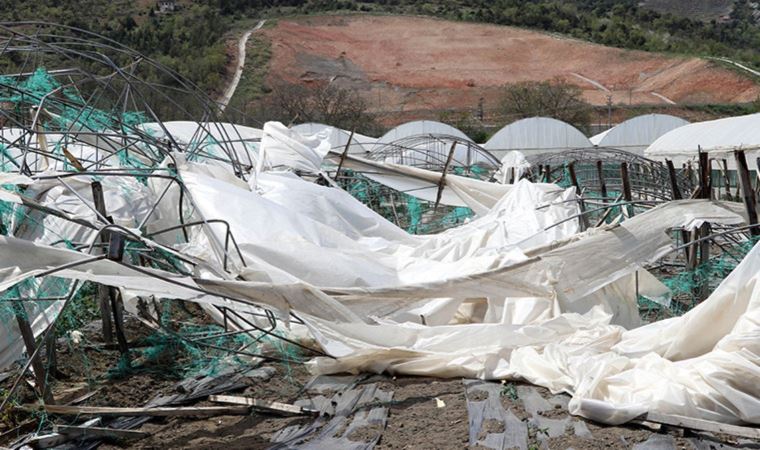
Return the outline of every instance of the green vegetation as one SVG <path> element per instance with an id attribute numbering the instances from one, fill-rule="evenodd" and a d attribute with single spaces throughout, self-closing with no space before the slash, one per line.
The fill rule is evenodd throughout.
<path id="1" fill-rule="evenodd" d="M 550 117 L 558 119 L 570 124 L 583 131 L 588 133 L 591 122 L 592 106 L 582 99 L 582 89 L 561 80 L 551 80 L 553 81 L 529 82 L 517 83 L 505 86 L 500 100 L 499 113 L 503 116 L 514 120 L 529 117 Z"/>
<path id="2" fill-rule="evenodd" d="M 160 13 L 156 2 L 148 0 L 136 2 L 125 0 L 5 0 L 0 11 L 0 21 L 42 20 L 91 30 L 135 49 L 174 69 L 214 97 L 220 94 L 231 71 L 231 59 L 225 44 L 237 32 L 252 25 L 256 18 L 347 12 L 386 14 L 420 14 L 454 20 L 473 21 L 516 26 L 547 31 L 614 47 L 692 55 L 725 57 L 760 68 L 760 28 L 755 17 L 755 4 L 747 0 L 735 0 L 732 11 L 726 20 L 705 21 L 659 12 L 640 6 L 638 0 L 533 0 L 425 0 L 295 0 L 275 1 L 253 0 L 178 0 L 176 12 Z M 247 68 L 239 87 L 240 91 L 230 107 L 246 111 L 252 101 L 268 93 L 264 81 L 270 49 L 265 39 L 253 35 L 248 45 Z M 171 86 L 173 81 L 156 74 L 154 81 Z M 0 72 L 8 70 L 14 63 L 0 60 Z"/>
<path id="3" fill-rule="evenodd" d="M 364 134 L 376 135 L 380 133 L 380 127 L 375 121 L 375 117 L 368 112 L 367 101 L 353 90 L 342 88 L 330 83 L 313 84 L 308 86 L 283 82 L 279 82 L 271 85 L 271 94 L 264 101 L 258 102 L 257 106 L 253 113 L 253 119 L 262 122 L 268 120 L 276 120 L 287 124 L 303 122 L 314 122 L 328 124 L 346 130 L 352 130 Z"/>

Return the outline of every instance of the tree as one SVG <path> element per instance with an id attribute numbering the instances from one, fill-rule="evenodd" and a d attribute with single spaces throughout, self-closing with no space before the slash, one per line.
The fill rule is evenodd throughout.
<path id="1" fill-rule="evenodd" d="M 263 120 L 278 120 L 286 124 L 293 123 L 318 122 L 344 129 L 366 134 L 374 134 L 380 128 L 373 115 L 368 112 L 367 102 L 358 94 L 351 90 L 339 87 L 331 83 L 322 83 L 310 86 L 282 82 L 272 86 L 270 95 L 260 105 L 256 115 Z"/>
<path id="2" fill-rule="evenodd" d="M 505 85 L 498 107 L 498 113 L 506 118 L 513 119 L 541 116 L 554 118 L 568 123 L 582 130 L 587 131 L 589 127 L 593 109 L 582 97 L 581 89 L 564 81 L 556 79 L 551 81 L 531 81 Z"/>

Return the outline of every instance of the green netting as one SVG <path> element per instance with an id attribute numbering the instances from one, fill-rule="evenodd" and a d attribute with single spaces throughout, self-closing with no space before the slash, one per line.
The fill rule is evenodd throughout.
<path id="1" fill-rule="evenodd" d="M 13 171 L 16 167 L 14 164 L 15 158 L 9 153 L 7 148 L 4 144 L 0 143 L 0 172 L 9 172 Z"/>
<path id="2" fill-rule="evenodd" d="M 406 199 L 407 203 L 407 211 L 410 217 L 409 222 L 409 227 L 407 227 L 406 231 L 413 234 L 417 233 L 418 228 L 420 225 L 422 218 L 423 210 L 420 201 L 416 198 L 412 196 L 408 196 Z"/>
<path id="3" fill-rule="evenodd" d="M 463 223 L 475 214 L 469 208 L 440 205 L 436 208 L 434 202 L 425 201 L 408 194 L 394 190 L 352 171 L 347 170 L 348 182 L 343 181 L 343 186 L 346 191 L 377 213 L 412 234 L 427 234 L 436 233 Z M 470 169 L 474 169 L 478 166 L 474 166 Z"/>
<path id="4" fill-rule="evenodd" d="M 61 84 L 42 67 L 38 67 L 32 74 L 24 79 L 0 76 L 0 101 L 14 103 L 18 106 L 23 105 L 40 105 L 44 97 L 50 94 L 52 98 L 61 93 L 63 101 L 57 101 L 53 112 L 57 115 L 52 119 L 52 123 L 64 130 L 74 126 L 94 131 L 103 131 L 116 128 L 117 121 L 128 126 L 134 126 L 148 121 L 145 115 L 142 111 L 129 111 L 122 113 L 107 112 L 88 105 L 77 90 L 69 87 L 62 88 Z M 48 127 L 42 126 L 49 131 Z"/>
<path id="5" fill-rule="evenodd" d="M 687 312 L 704 300 L 703 294 L 712 292 L 749 252 L 759 239 L 751 239 L 724 251 L 721 255 L 710 259 L 692 270 L 682 270 L 672 275 L 664 275 L 660 277 L 661 281 L 671 290 L 672 296 L 671 306 L 667 308 L 643 298 L 639 298 L 639 307 L 642 318 L 646 321 L 650 322 L 669 317 L 678 316 Z"/>
<path id="6" fill-rule="evenodd" d="M 562 178 L 555 183 L 559 186 L 566 189 L 572 186 L 572 179 L 570 175 L 569 167 L 569 163 L 564 163 L 562 171 Z"/>
<path id="7" fill-rule="evenodd" d="M 254 354 L 263 350 L 273 350 L 285 363 L 286 368 L 290 371 L 290 362 L 301 361 L 302 355 L 299 348 L 267 334 L 261 333 L 232 333 L 225 331 L 223 327 L 215 324 L 199 324 L 179 323 L 172 319 L 173 313 L 177 308 L 178 302 L 166 300 L 161 303 L 161 330 L 153 333 L 141 340 L 142 347 L 132 351 L 128 359 L 123 357 L 107 374 L 112 378 L 120 378 L 130 376 L 136 373 L 148 373 L 174 379 L 191 377 L 214 376 L 232 366 L 248 367 L 251 363 L 250 357 L 230 351 L 242 349 L 245 353 Z"/>

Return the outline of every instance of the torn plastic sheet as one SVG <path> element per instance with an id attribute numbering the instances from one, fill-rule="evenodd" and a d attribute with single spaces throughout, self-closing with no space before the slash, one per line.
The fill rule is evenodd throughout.
<path id="1" fill-rule="evenodd" d="M 425 201 L 433 202 L 437 200 L 441 177 L 440 173 L 394 163 L 374 161 L 354 155 L 339 155 L 335 152 L 331 152 L 328 156 L 334 162 L 343 159 L 342 167 L 354 170 L 375 181 L 391 188 L 408 194 Z M 447 173 L 441 194 L 440 203 L 448 206 L 469 207 L 478 215 L 484 215 L 513 188 L 509 185 L 488 182 Z M 535 187 L 546 190 L 557 190 L 557 185 L 536 183 Z"/>
<path id="2" fill-rule="evenodd" d="M 246 257 L 248 268 L 239 268 L 239 275 L 248 281 L 214 279 L 201 268 L 194 279 L 151 270 L 167 280 L 134 271 L 111 261 L 102 260 L 59 271 L 55 276 L 96 281 L 145 295 L 211 303 L 227 297 L 231 304 L 258 305 L 298 313 L 322 348 L 338 360 L 317 359 L 312 367 L 319 371 L 386 371 L 394 373 L 487 378 L 528 377 L 530 367 L 517 371 L 516 355 L 562 343 L 561 351 L 578 342 L 582 352 L 613 347 L 627 330 L 614 322 L 629 325 L 636 304 L 631 279 L 639 268 L 673 248 L 666 230 L 682 226 L 694 226 L 703 221 L 738 224 L 742 219 L 720 203 L 701 200 L 673 202 L 643 213 L 619 225 L 575 235 L 572 229 L 553 237 L 544 224 L 555 220 L 534 214 L 523 233 L 513 222 L 525 222 L 525 216 L 510 211 L 535 212 L 536 199 L 547 193 L 528 184 L 510 187 L 511 194 L 496 202 L 483 217 L 440 237 L 396 239 L 390 229 L 371 228 L 371 217 L 357 201 L 341 195 L 323 197 L 341 220 L 320 217 L 317 209 L 291 212 L 282 194 L 290 186 L 299 189 L 298 195 L 317 196 L 322 192 L 269 178 L 260 195 L 243 183 L 226 180 L 213 170 L 179 165 L 178 170 L 202 218 L 222 217 L 229 221 Z M 76 252 L 5 238 L 0 243 L 0 290 L 47 269 L 88 257 Z M 574 389 L 595 376 L 582 365 L 568 369 L 563 359 L 546 365 L 558 373 L 570 372 L 569 385 Z M 349 275 L 377 277 L 370 283 L 341 278 L 345 269 Z M 407 319 L 418 311 L 434 320 L 417 323 Z M 386 274 L 376 275 L 384 258 L 391 262 Z M 346 269 L 333 265 L 333 259 L 341 257 Z M 205 295 L 196 290 L 201 287 L 217 295 Z M 354 216 L 366 217 L 351 228 Z M 568 211 L 553 211 L 566 219 Z M 652 283 L 653 296 L 661 286 Z M 322 274 L 331 278 L 319 285 Z M 588 389 L 590 400 L 600 400 Z M 552 188 L 561 197 L 564 191 Z M 436 271 L 448 267 L 449 273 Z"/>
<path id="3" fill-rule="evenodd" d="M 262 175 L 265 186 L 280 185 L 279 189 L 294 190 L 303 198 L 336 205 L 324 211 L 309 207 L 303 212 L 289 208 L 295 200 L 284 201 L 282 195 L 272 200 L 257 193 L 200 173 L 194 164 L 177 167 L 200 215 L 205 218 L 225 217 L 246 260 L 256 262 L 262 267 L 272 267 L 271 276 L 278 277 L 283 273 L 321 287 L 377 287 L 409 285 L 460 277 L 503 267 L 527 260 L 520 247 L 547 243 L 577 233 L 578 221 L 569 221 L 548 231 L 543 230 L 550 225 L 573 215 L 577 210 L 577 204 L 566 201 L 573 196 L 573 191 L 554 188 L 547 192 L 527 182 L 506 197 L 487 215 L 462 226 L 437 235 L 417 237 L 390 232 L 392 225 L 383 221 L 382 231 L 361 234 L 358 229 L 348 230 L 345 223 L 367 223 L 368 208 L 347 194 L 291 178 Z M 223 240 L 224 227 L 211 225 L 219 241 Z M 537 203 L 552 203 L 550 208 L 534 209 Z M 329 211 L 340 215 L 336 220 L 327 217 Z"/>
<path id="4" fill-rule="evenodd" d="M 319 173 L 323 158 L 330 150 L 329 135 L 320 133 L 313 136 L 306 137 L 278 122 L 266 122 L 264 125 L 259 157 L 255 173 L 259 173 L 268 168 L 286 167 L 311 173 Z"/>
<path id="5" fill-rule="evenodd" d="M 514 180 L 520 180 L 522 177 L 532 166 L 523 153 L 517 150 L 513 150 L 506 153 L 504 157 L 501 160 L 501 167 L 494 177 L 502 184 L 508 184 L 510 177 Z"/>
<path id="6" fill-rule="evenodd" d="M 623 423 L 649 411 L 695 417 L 729 423 L 745 422 L 760 423 L 760 387 L 756 381 L 760 378 L 760 246 L 756 245 L 740 264 L 704 302 L 682 316 L 658 322 L 628 331 L 614 327 L 592 331 L 583 331 L 543 347 L 527 347 L 515 350 L 510 361 L 513 374 L 556 391 L 571 392 L 570 412 L 606 423 Z"/>
<path id="7" fill-rule="evenodd" d="M 683 333 L 683 326 L 689 321 L 713 320 L 710 309 L 727 309 L 733 304 L 732 314 L 741 316 L 734 327 L 729 326 L 730 318 L 712 331 L 703 348 L 715 347 L 703 355 L 701 347 L 693 350 L 697 355 L 681 366 L 650 352 L 640 358 L 626 356 L 617 349 L 628 344 L 627 353 L 646 351 L 653 335 L 663 335 L 662 325 L 656 324 L 628 332 L 622 327 L 610 324 L 611 314 L 597 304 L 585 313 L 565 313 L 549 298 L 525 298 L 514 300 L 514 306 L 521 308 L 551 309 L 547 315 L 503 313 L 500 322 L 434 326 L 389 321 L 373 324 L 364 323 L 350 306 L 305 284 L 282 285 L 224 280 L 192 280 L 156 271 L 161 275 L 192 286 L 202 286 L 220 295 L 256 304 L 280 307 L 285 303 L 300 315 L 324 350 L 339 359 L 316 359 L 313 368 L 321 372 L 368 371 L 490 378 L 522 377 L 555 390 L 565 390 L 574 395 L 573 411 L 604 422 L 626 421 L 645 408 L 666 412 L 673 405 L 678 405 L 679 414 L 725 421 L 758 421 L 746 411 L 758 411 L 756 385 L 758 361 L 750 346 L 757 342 L 760 298 L 757 280 L 759 253 L 757 247 L 745 261 L 695 313 L 679 323 L 674 322 L 668 333 Z M 47 268 L 87 257 L 76 252 L 42 246 L 11 238 L 3 238 L 0 243 L 3 270 L 0 274 L 0 290 Z M 206 301 L 190 288 L 180 288 L 173 283 L 134 272 L 111 261 L 103 260 L 58 272 L 57 276 L 91 280 L 162 296 L 185 297 L 194 301 Z M 664 233 L 663 217 L 683 219 L 684 209 L 702 211 L 714 219 L 719 218 L 720 207 L 710 201 L 669 204 L 639 216 L 658 224 L 654 233 Z M 615 376 L 627 377 L 629 368 L 645 371 L 635 376 L 643 380 L 653 369 L 656 377 L 667 379 L 670 386 L 662 392 L 649 381 L 649 387 L 639 387 L 648 395 L 639 400 L 635 380 L 616 381 Z M 602 235 L 619 240 L 622 226 L 585 237 L 556 250 L 564 250 L 576 243 Z M 707 324 L 695 323 L 687 326 L 695 336 L 682 335 L 686 346 Z M 735 381 L 736 374 L 747 374 L 746 383 L 713 383 L 724 378 Z M 672 365 L 692 376 L 672 376 L 667 372 Z M 644 226 L 638 223 L 624 234 L 642 233 Z M 723 220 L 736 220 L 732 213 L 723 210 Z M 651 361 L 654 357 L 664 368 L 652 367 Z M 700 391 L 691 391 L 688 383 L 697 383 Z M 599 387 L 598 380 L 606 380 L 610 388 Z M 628 397 L 638 401 L 632 406 L 625 402 Z M 48 263 L 39 268 L 42 258 Z"/>

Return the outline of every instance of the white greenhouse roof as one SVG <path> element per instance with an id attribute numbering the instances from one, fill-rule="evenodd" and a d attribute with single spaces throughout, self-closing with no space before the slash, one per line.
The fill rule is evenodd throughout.
<path id="1" fill-rule="evenodd" d="M 658 160 L 670 159 L 677 163 L 685 162 L 687 160 L 697 160 L 699 149 L 705 152 L 717 154 L 713 157 L 722 156 L 732 163 L 733 159 L 729 153 L 741 149 L 751 151 L 752 155 L 747 155 L 754 159 L 760 151 L 760 113 L 689 124 L 671 131 L 662 136 L 650 145 L 645 152 L 645 156 Z"/>
<path id="2" fill-rule="evenodd" d="M 509 151 L 514 150 L 521 151 L 527 156 L 545 153 L 550 153 L 572 149 L 593 147 L 593 145 L 583 133 L 571 125 L 557 119 L 542 117 L 535 117 L 519 120 L 502 128 L 485 143 L 484 147 L 500 158 Z"/>
<path id="3" fill-rule="evenodd" d="M 612 128 L 590 138 L 591 143 L 600 147 L 610 147 L 630 151 L 639 154 L 643 154 L 645 149 L 661 136 L 675 129 L 689 124 L 689 122 L 676 116 L 661 114 L 648 114 L 629 119 Z"/>

